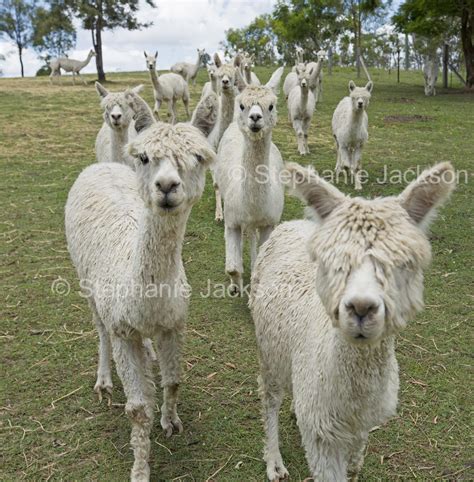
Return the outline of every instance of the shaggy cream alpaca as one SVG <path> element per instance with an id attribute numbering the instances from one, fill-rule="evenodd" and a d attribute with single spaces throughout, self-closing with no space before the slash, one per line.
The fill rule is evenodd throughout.
<path id="1" fill-rule="evenodd" d="M 247 86 L 237 98 L 238 112 L 236 119 L 226 131 L 220 143 L 213 177 L 222 195 L 224 203 L 225 238 L 226 248 L 226 271 L 230 277 L 232 289 L 237 292 L 242 290 L 243 259 L 242 255 L 244 231 L 250 236 L 252 265 L 256 257 L 257 245 L 261 245 L 267 239 L 274 227 L 279 222 L 283 210 L 284 196 L 284 188 L 280 181 L 279 176 L 283 164 L 280 152 L 272 142 L 272 130 L 277 120 L 276 106 L 277 102 L 276 94 L 283 70 L 281 66 L 272 76 L 266 86 Z"/>
<path id="2" fill-rule="evenodd" d="M 65 211 L 66 234 L 69 252 L 88 300 L 100 336 L 99 365 L 95 391 L 112 390 L 110 359 L 112 354 L 127 398 L 125 410 L 132 424 L 131 443 L 135 458 L 131 476 L 132 480 L 140 481 L 149 480 L 150 432 L 153 424 L 155 385 L 153 379 L 148 337 L 157 343 L 163 391 L 163 403 L 161 409 L 161 424 L 167 436 L 183 429 L 177 410 L 177 395 L 180 378 L 180 351 L 188 308 L 189 292 L 181 254 L 186 225 L 192 207 L 200 198 L 204 189 L 206 168 L 216 156 L 201 133 L 193 126 L 153 123 L 129 144 L 128 151 L 135 161 L 136 172 L 127 166 L 116 163 L 92 164 L 81 173 L 70 190 Z"/>
<path id="3" fill-rule="evenodd" d="M 399 379 L 394 347 L 396 335 L 423 305 L 423 273 L 431 258 L 430 243 L 424 231 L 438 206 L 448 198 L 455 185 L 455 169 L 448 163 L 441 163 L 426 171 L 398 196 L 370 200 L 348 197 L 306 168 L 290 163 L 287 167 L 297 191 L 313 210 L 315 220 L 286 222 L 277 227 L 259 252 L 252 278 L 250 305 L 255 325 L 260 364 L 260 385 L 266 436 L 264 456 L 268 478 L 273 481 L 289 476 L 279 451 L 278 414 L 285 390 L 292 394 L 297 421 L 312 478 L 326 482 L 355 481 L 362 467 L 369 430 L 395 414 L 398 395 Z"/>

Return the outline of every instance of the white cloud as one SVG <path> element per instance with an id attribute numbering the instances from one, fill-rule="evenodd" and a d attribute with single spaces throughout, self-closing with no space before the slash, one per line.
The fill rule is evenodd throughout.
<path id="1" fill-rule="evenodd" d="M 152 27 L 138 31 L 117 30 L 103 33 L 104 67 L 107 72 L 144 70 L 145 66 L 142 50 L 153 51 L 159 50 L 158 69 L 168 68 L 177 61 L 194 61 L 196 57 L 196 47 L 203 48 L 211 54 L 218 49 L 219 42 L 225 38 L 225 30 L 232 28 L 239 28 L 248 24 L 258 15 L 271 12 L 276 0 L 161 0 L 156 2 L 159 8 L 153 9 L 147 5 L 143 5 L 138 15 L 142 22 L 154 22 Z M 5 76 L 20 76 L 20 66 L 14 45 L 0 40 L 0 53 L 8 54 L 7 61 L 0 64 Z M 73 58 L 84 59 L 91 46 L 91 33 L 78 28 L 77 44 L 76 49 L 68 55 Z M 32 48 L 24 51 L 25 75 L 33 76 L 41 64 Z M 95 72 L 94 59 L 82 72 L 91 73 Z"/>

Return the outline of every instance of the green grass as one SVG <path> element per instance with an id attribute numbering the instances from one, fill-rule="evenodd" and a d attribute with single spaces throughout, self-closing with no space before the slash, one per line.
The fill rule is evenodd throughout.
<path id="1" fill-rule="evenodd" d="M 99 404 L 93 391 L 97 358 L 97 338 L 86 302 L 78 295 L 78 283 L 65 246 L 63 211 L 68 191 L 80 171 L 94 160 L 94 140 L 101 123 L 100 103 L 92 85 L 73 87 L 69 78 L 61 86 L 49 87 L 47 79 L 1 79 L 0 84 L 0 177 L 1 295 L 2 384 L 0 393 L 1 439 L 0 479 L 127 480 L 133 460 L 129 445 L 129 424 L 122 407 L 125 401 L 119 380 L 114 377 L 113 405 Z M 432 98 L 424 98 L 421 73 L 402 73 L 402 83 L 396 84 L 396 76 L 374 71 L 375 88 L 369 110 L 370 138 L 363 155 L 363 166 L 371 176 L 362 193 L 371 196 L 399 193 L 405 184 L 378 184 L 383 168 L 404 170 L 450 159 L 458 170 L 469 171 L 469 182 L 462 181 L 446 208 L 442 210 L 432 229 L 433 262 L 426 274 L 425 291 L 426 308 L 397 339 L 401 378 L 399 416 L 371 434 L 362 480 L 425 479 L 472 479 L 471 416 L 473 400 L 469 367 L 472 357 L 473 238 L 472 225 L 474 96 L 451 88 Z M 152 480 L 205 480 L 219 470 L 212 480 L 264 481 L 265 469 L 261 460 L 263 435 L 256 381 L 258 370 L 253 330 L 246 299 L 203 298 L 208 283 L 225 283 L 223 227 L 213 222 L 214 201 L 210 178 L 203 197 L 191 214 L 184 250 L 185 267 L 193 290 L 183 361 L 184 373 L 179 410 L 186 432 L 165 440 L 157 419 L 152 436 Z M 321 170 L 334 168 L 335 156 L 330 119 L 337 103 L 345 94 L 353 71 L 336 69 L 333 76 L 324 77 L 324 99 L 316 111 L 310 134 L 310 157 L 303 159 L 297 153 L 295 136 L 288 122 L 283 95 L 279 100 L 279 121 L 273 136 L 285 159 L 308 163 Z M 301 480 L 309 475 L 295 422 L 290 417 L 287 402 L 281 416 L 281 450 L 293 480 Z M 146 100 L 153 100 L 147 73 L 109 74 L 111 90 L 144 83 Z M 301 217 L 304 210 L 297 199 L 287 198 L 283 220 Z M 73 286 L 69 297 L 52 293 L 50 284 L 60 276 Z M 427 119 L 410 122 L 388 122 L 385 116 L 407 116 L 422 115 Z M 206 75 L 199 73 L 199 87 L 191 91 L 193 108 Z M 257 73 L 266 81 L 271 71 L 258 68 Z M 352 186 L 340 186 L 345 192 L 353 193 Z"/>

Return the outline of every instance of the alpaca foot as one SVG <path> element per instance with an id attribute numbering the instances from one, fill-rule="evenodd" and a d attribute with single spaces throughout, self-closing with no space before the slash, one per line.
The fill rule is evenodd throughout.
<path id="1" fill-rule="evenodd" d="M 167 438 L 171 437 L 173 432 L 182 433 L 183 431 L 183 425 L 179 417 L 176 413 L 174 414 L 167 414 L 163 413 L 161 417 L 161 421 L 160 422 L 163 429 Z"/>
<path id="2" fill-rule="evenodd" d="M 102 395 L 102 391 L 105 390 L 109 405 L 110 405 L 111 401 L 111 397 L 113 386 L 110 373 L 100 374 L 99 372 L 96 383 L 94 387 L 94 391 L 98 394 L 99 402 L 100 404 L 103 398 Z"/>
<path id="3" fill-rule="evenodd" d="M 223 213 L 221 212 L 216 212 L 215 217 L 215 221 L 218 222 L 222 222 L 223 220 Z"/>
<path id="4" fill-rule="evenodd" d="M 243 292 L 243 284 L 242 277 L 241 273 L 240 273 L 236 271 L 228 271 L 228 274 L 230 277 L 229 294 L 232 296 L 236 296 Z"/>
<path id="5" fill-rule="evenodd" d="M 279 456 L 267 462 L 267 476 L 270 481 L 276 482 L 289 477 L 289 473 L 284 465 L 280 454 Z"/>

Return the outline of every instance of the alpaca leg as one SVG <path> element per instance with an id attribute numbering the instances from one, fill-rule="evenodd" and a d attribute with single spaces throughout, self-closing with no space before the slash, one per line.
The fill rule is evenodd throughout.
<path id="1" fill-rule="evenodd" d="M 159 119 L 160 121 L 159 110 L 161 106 L 161 100 L 155 99 L 155 103 L 153 111 L 158 121 Z"/>
<path id="2" fill-rule="evenodd" d="M 258 232 L 257 230 L 253 230 L 249 232 L 250 249 L 251 263 L 251 271 L 253 271 L 254 264 L 256 260 L 257 254 L 257 242 Z"/>
<path id="3" fill-rule="evenodd" d="M 189 99 L 188 97 L 184 97 L 183 99 L 183 103 L 185 108 L 187 118 L 186 116 L 187 121 L 188 120 L 190 119 L 189 106 Z"/>
<path id="4" fill-rule="evenodd" d="M 221 196 L 220 191 L 217 185 L 214 185 L 216 202 L 215 215 L 215 221 L 219 221 L 217 222 L 223 221 L 223 215 L 222 200 Z"/>
<path id="5" fill-rule="evenodd" d="M 131 444 L 134 454 L 134 463 L 131 474 L 131 481 L 148 481 L 150 473 L 148 461 L 150 449 L 150 434 L 153 422 L 154 390 L 151 361 L 147 352 L 144 348 L 141 336 L 136 335 L 128 339 L 112 336 L 112 342 L 113 354 L 119 376 L 122 382 L 127 400 L 125 410 L 132 424 L 131 437 Z"/>
<path id="6" fill-rule="evenodd" d="M 181 360 L 181 348 L 183 336 L 183 332 L 178 329 L 167 330 L 161 328 L 157 336 L 157 340 L 158 356 L 161 374 L 161 385 L 163 388 L 163 404 L 161 408 L 161 425 L 167 437 L 170 437 L 174 431 L 183 432 L 183 425 L 177 413 L 177 403 L 178 389 L 180 380 L 181 368 L 180 364 Z"/>
<path id="7" fill-rule="evenodd" d="M 365 451 L 367 443 L 368 434 L 362 434 L 358 440 L 353 444 L 353 449 L 351 453 L 349 458 L 348 469 L 347 475 L 350 482 L 357 482 L 359 474 L 363 466 Z"/>
<path id="8" fill-rule="evenodd" d="M 303 136 L 303 145 L 305 155 L 310 153 L 308 145 L 308 133 L 310 125 L 310 120 L 306 120 L 302 122 Z"/>
<path id="9" fill-rule="evenodd" d="M 112 354 L 111 347 L 110 336 L 98 314 L 94 306 L 90 302 L 94 320 L 99 336 L 99 360 L 97 374 L 97 380 L 93 390 L 98 394 L 99 401 L 102 401 L 102 390 L 106 390 L 107 394 L 111 394 L 113 387 L 111 373 L 111 358 Z"/>
<path id="10" fill-rule="evenodd" d="M 79 72 L 77 72 L 77 74 L 80 80 L 83 80 L 81 81 L 85 84 L 83 85 L 87 85 L 87 81 L 81 76 Z"/>
<path id="11" fill-rule="evenodd" d="M 231 279 L 231 292 L 236 293 L 241 292 L 243 287 L 242 284 L 243 264 L 242 257 L 242 231 L 240 227 L 232 227 L 226 226 L 225 229 L 226 264 L 226 271 Z"/>
<path id="12" fill-rule="evenodd" d="M 362 188 L 361 180 L 360 163 L 361 159 L 362 151 L 361 147 L 356 147 L 352 153 L 351 166 L 351 172 L 354 178 L 355 190 L 361 190 Z"/>
<path id="13" fill-rule="evenodd" d="M 259 379 L 259 389 L 263 407 L 263 414 L 265 434 L 264 460 L 266 463 L 266 468 L 267 476 L 270 481 L 276 481 L 288 477 L 288 472 L 283 462 L 279 447 L 279 432 L 278 428 L 279 422 L 279 412 L 283 397 L 283 392 L 279 386 L 272 380 L 269 374 L 262 373 L 262 375 Z"/>
<path id="14" fill-rule="evenodd" d="M 271 234 L 274 228 L 274 226 L 266 226 L 259 229 L 259 234 L 260 232 L 258 247 L 260 250 L 261 245 L 267 241 Z"/>
<path id="15" fill-rule="evenodd" d="M 344 448 L 336 445 L 330 445 L 322 441 L 314 432 L 311 425 L 308 421 L 309 414 L 302 418 L 297 411 L 296 416 L 302 439 L 306 457 L 312 478 L 317 481 L 334 482 L 347 481 L 347 467 L 348 453 Z"/>
<path id="16" fill-rule="evenodd" d="M 75 80 L 75 73 L 73 70 L 72 75 L 73 84 L 74 86 L 76 85 Z"/>
<path id="17" fill-rule="evenodd" d="M 176 103 L 173 99 L 168 102 L 168 109 L 171 116 L 171 124 L 175 124 L 177 121 Z"/>

